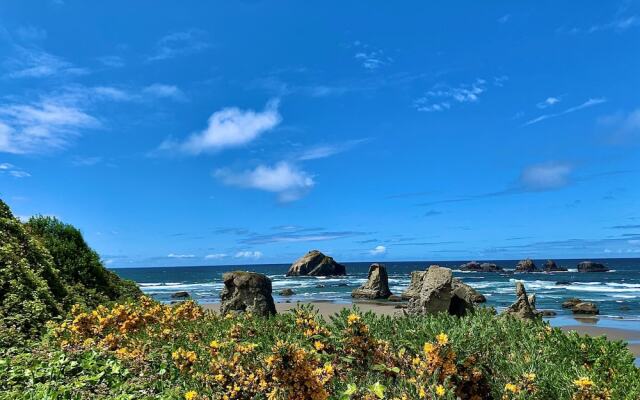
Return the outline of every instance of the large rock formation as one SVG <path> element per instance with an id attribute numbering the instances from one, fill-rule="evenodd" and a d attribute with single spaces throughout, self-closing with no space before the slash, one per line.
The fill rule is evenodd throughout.
<path id="1" fill-rule="evenodd" d="M 599 314 L 599 310 L 596 304 L 595 304 L 591 302 L 581 302 L 576 304 L 571 308 L 571 309 L 574 314 L 587 314 L 594 315 Z"/>
<path id="2" fill-rule="evenodd" d="M 498 272 L 502 271 L 502 268 L 492 263 L 479 263 L 475 261 L 471 261 L 460 266 L 460 270 L 463 271 L 486 272 Z"/>
<path id="3" fill-rule="evenodd" d="M 463 315 L 469 310 L 473 308 L 473 303 L 481 301 L 485 298 L 472 288 L 465 284 L 461 281 L 452 277 L 452 273 L 450 269 L 433 265 L 426 271 L 416 271 L 412 272 L 412 280 L 410 286 L 401 296 L 409 301 L 407 312 L 411 314 L 428 314 L 440 312 L 447 312 L 453 315 Z"/>
<path id="4" fill-rule="evenodd" d="M 567 308 L 571 309 L 577 304 L 582 302 L 583 301 L 577 298 L 569 298 L 562 303 L 562 308 Z"/>
<path id="5" fill-rule="evenodd" d="M 610 270 L 604 265 L 603 264 L 590 261 L 582 261 L 584 262 L 580 262 L 577 266 L 578 272 L 606 272 Z"/>
<path id="6" fill-rule="evenodd" d="M 530 259 L 526 259 L 518 262 L 515 269 L 516 272 L 536 272 L 537 268 L 534 262 Z"/>
<path id="7" fill-rule="evenodd" d="M 366 283 L 360 287 L 352 291 L 352 297 L 356 298 L 375 299 L 386 299 L 392 294 L 389 288 L 388 281 L 388 277 L 385 266 L 380 264 L 374 263 L 369 268 L 368 275 L 368 279 Z"/>
<path id="8" fill-rule="evenodd" d="M 520 282 L 516 282 L 516 292 L 517 298 L 516 302 L 507 308 L 504 312 L 504 314 L 513 316 L 520 319 L 525 320 L 532 320 L 536 318 L 538 314 L 535 309 L 535 296 L 527 296 L 527 294 L 524 285 Z"/>
<path id="9" fill-rule="evenodd" d="M 325 255 L 321 252 L 317 250 L 312 250 L 305 255 L 294 262 L 289 269 L 286 275 L 289 276 L 329 276 L 346 275 L 346 269 L 344 265 L 335 262 L 333 258 Z"/>
<path id="10" fill-rule="evenodd" d="M 270 279 L 264 275 L 252 272 L 234 271 L 223 274 L 224 287 L 221 293 L 221 306 L 220 310 L 224 314 L 232 312 L 250 312 L 257 315 L 264 316 L 268 316 L 276 314 L 275 304 L 272 295 L 272 285 Z"/>
<path id="11" fill-rule="evenodd" d="M 561 267 L 557 265 L 555 261 L 551 260 L 547 260 L 544 265 L 542 269 L 546 272 L 566 272 L 568 268 Z"/>

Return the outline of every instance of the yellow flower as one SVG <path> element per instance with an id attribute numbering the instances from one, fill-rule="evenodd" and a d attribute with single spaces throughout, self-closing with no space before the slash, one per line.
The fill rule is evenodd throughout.
<path id="1" fill-rule="evenodd" d="M 347 321 L 349 325 L 351 325 L 355 323 L 360 321 L 360 317 L 358 314 L 352 313 L 347 317 Z"/>
<path id="2" fill-rule="evenodd" d="M 334 369 L 331 363 L 325 363 L 324 368 L 324 372 L 329 375 L 332 375 L 334 371 Z"/>
<path id="3" fill-rule="evenodd" d="M 325 347 L 325 346 L 322 342 L 318 341 L 315 341 L 314 344 L 314 348 L 318 351 L 322 351 Z"/>
<path id="4" fill-rule="evenodd" d="M 573 382 L 573 383 L 581 388 L 585 388 L 588 387 L 593 386 L 594 382 L 590 379 L 587 377 L 581 377 Z"/>
<path id="5" fill-rule="evenodd" d="M 448 343 L 448 335 L 443 332 L 436 336 L 437 341 L 440 345 L 444 345 Z"/>
<path id="6" fill-rule="evenodd" d="M 532 382 L 536 379 L 536 374 L 534 373 L 526 373 L 525 372 L 524 377 L 527 381 Z"/>
<path id="7" fill-rule="evenodd" d="M 189 391 L 185 393 L 185 400 L 195 400 L 197 397 L 197 392 L 195 391 Z"/>
<path id="8" fill-rule="evenodd" d="M 216 350 L 220 348 L 220 343 L 216 340 L 212 340 L 209 345 L 212 350 Z"/>
<path id="9" fill-rule="evenodd" d="M 443 396 L 446 392 L 445 388 L 441 385 L 437 385 L 435 391 L 436 395 L 439 396 Z"/>
<path id="10" fill-rule="evenodd" d="M 511 383 L 507 383 L 505 386 L 505 391 L 514 393 L 518 393 L 519 391 L 518 387 L 515 385 Z"/>
<path id="11" fill-rule="evenodd" d="M 429 354 L 433 352 L 435 348 L 435 346 L 431 343 L 428 342 L 424 344 L 423 349 L 425 354 Z"/>

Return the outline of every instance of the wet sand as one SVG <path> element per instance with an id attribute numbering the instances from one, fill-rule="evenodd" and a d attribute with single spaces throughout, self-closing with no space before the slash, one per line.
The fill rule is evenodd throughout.
<path id="1" fill-rule="evenodd" d="M 592 336 L 599 336 L 604 335 L 611 340 L 624 340 L 630 342 L 628 346 L 630 350 L 636 357 L 640 357 L 640 325 L 637 330 L 631 329 L 622 329 L 606 327 L 589 324 L 582 324 L 577 318 L 574 324 L 559 327 L 566 331 L 575 331 L 581 334 L 586 334 Z M 317 302 L 294 302 L 288 303 L 284 302 L 276 303 L 276 308 L 279 313 L 286 312 L 293 309 L 299 304 L 312 304 L 319 312 L 319 314 L 326 318 L 337 313 L 344 308 L 350 309 L 354 304 L 347 303 Z M 403 303 L 383 302 L 356 302 L 357 307 L 364 312 L 371 311 L 381 315 L 402 315 L 402 309 L 396 308 L 397 305 Z M 215 311 L 219 311 L 219 304 L 203 304 L 203 308 Z M 554 324 L 553 317 L 549 321 L 553 327 Z M 634 327 L 639 324 L 630 322 Z"/>

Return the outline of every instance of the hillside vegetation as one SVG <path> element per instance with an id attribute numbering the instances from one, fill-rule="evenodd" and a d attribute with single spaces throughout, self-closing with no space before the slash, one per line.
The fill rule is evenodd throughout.
<path id="1" fill-rule="evenodd" d="M 54 317 L 64 315 L 75 303 L 92 307 L 112 301 L 136 297 L 141 294 L 135 283 L 123 280 L 105 268 L 97 255 L 85 242 L 79 230 L 54 218 L 38 216 L 32 218 L 25 224 L 15 218 L 6 203 L 0 200 L 0 345 L 7 345 L 38 336 L 47 321 Z"/>

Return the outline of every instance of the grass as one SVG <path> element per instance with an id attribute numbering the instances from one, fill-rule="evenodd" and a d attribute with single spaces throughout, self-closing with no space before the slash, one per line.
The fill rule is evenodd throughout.
<path id="1" fill-rule="evenodd" d="M 74 309 L 69 319 L 52 323 L 46 337 L 23 348 L 5 348 L 0 359 L 0 398 L 5 399 L 87 399 L 361 399 L 468 399 L 640 399 L 640 371 L 633 366 L 634 358 L 623 343 L 565 333 L 542 322 L 525 323 L 509 317 L 497 317 L 484 308 L 464 317 L 442 315 L 394 317 L 363 313 L 356 308 L 345 310 L 326 321 L 311 307 L 303 307 L 271 318 L 203 312 L 195 303 L 187 302 L 171 307 L 144 298 L 138 303 L 119 304 L 111 308 L 101 306 L 94 310 Z"/>

